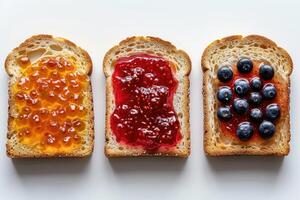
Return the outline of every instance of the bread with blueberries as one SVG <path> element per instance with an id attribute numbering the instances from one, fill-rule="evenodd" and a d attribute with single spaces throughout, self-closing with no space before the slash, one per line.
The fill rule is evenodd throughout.
<path id="1" fill-rule="evenodd" d="M 238 35 L 234 35 L 217 40 L 210 44 L 203 53 L 201 62 L 203 73 L 204 133 L 204 148 L 206 155 L 213 156 L 238 155 L 266 155 L 283 156 L 288 154 L 290 147 L 289 143 L 290 139 L 290 116 L 289 112 L 290 76 L 292 72 L 293 66 L 292 60 L 288 53 L 274 42 L 262 36 L 254 35 L 250 35 L 245 37 Z"/>

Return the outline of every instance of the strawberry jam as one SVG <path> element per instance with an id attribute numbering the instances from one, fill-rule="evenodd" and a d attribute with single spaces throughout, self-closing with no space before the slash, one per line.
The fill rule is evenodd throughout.
<path id="1" fill-rule="evenodd" d="M 280 79 L 278 74 L 274 74 L 273 67 L 268 67 L 269 71 L 262 73 L 260 71 L 263 65 L 269 66 L 267 62 L 253 60 L 250 65 L 245 64 L 244 68 L 238 69 L 237 63 L 229 67 L 225 66 L 220 68 L 218 72 L 218 80 L 216 83 L 216 88 L 218 88 L 218 108 L 221 108 L 222 113 L 218 113 L 221 131 L 224 135 L 233 138 L 238 138 L 244 141 L 263 141 L 263 139 L 270 138 L 275 132 L 275 126 L 280 115 L 275 112 L 281 112 L 281 115 L 285 115 L 287 110 L 284 101 L 286 101 L 285 96 L 287 88 L 280 86 Z M 250 124 L 250 127 L 239 129 L 239 125 L 246 122 Z M 276 105 L 279 110 L 267 110 L 268 106 L 276 104 Z M 262 129 L 265 122 L 273 124 L 275 125 L 273 126 Z M 235 101 L 242 100 L 241 104 L 236 107 Z M 273 90 L 266 90 L 265 87 L 269 86 L 271 85 Z M 251 113 L 254 109 L 256 112 Z M 223 88 L 223 92 L 219 91 Z M 273 94 L 275 90 L 276 95 Z"/>
<path id="2" fill-rule="evenodd" d="M 173 97 L 176 91 L 178 83 L 173 74 L 171 63 L 160 57 L 144 54 L 136 54 L 128 57 L 124 57 L 117 60 L 114 65 L 115 69 L 112 78 L 113 89 L 115 97 L 115 109 L 110 118 L 111 128 L 116 137 L 117 141 L 132 146 L 139 146 L 150 152 L 156 151 L 161 147 L 171 147 L 176 145 L 181 138 L 180 125 L 175 111 L 173 105 Z"/>
<path id="3" fill-rule="evenodd" d="M 89 78 L 87 75 L 76 72 L 76 68 L 73 64 L 62 57 L 55 57 L 43 58 L 38 63 L 31 64 L 29 58 L 23 57 L 18 60 L 22 64 L 21 74 L 12 90 L 12 98 L 15 103 L 17 114 L 11 121 L 21 143 L 25 145 L 34 147 L 46 153 L 50 153 L 67 152 L 73 148 L 81 146 L 81 138 L 82 132 L 85 128 L 87 109 L 82 105 L 85 97 L 83 93 L 88 88 Z"/>

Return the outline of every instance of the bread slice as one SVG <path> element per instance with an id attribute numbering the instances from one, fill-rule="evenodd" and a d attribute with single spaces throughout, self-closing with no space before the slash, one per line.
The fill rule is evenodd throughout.
<path id="1" fill-rule="evenodd" d="M 122 41 L 116 46 L 110 49 L 105 55 L 103 63 L 103 67 L 106 78 L 106 132 L 105 136 L 106 140 L 105 147 L 105 153 L 107 157 L 138 156 L 172 156 L 187 157 L 190 153 L 190 136 L 189 113 L 189 74 L 191 70 L 191 62 L 189 57 L 183 50 L 178 50 L 170 43 L 154 37 L 131 37 Z M 137 53 L 145 53 L 162 57 L 167 60 L 172 62 L 176 67 L 175 77 L 178 81 L 178 86 L 174 96 L 173 102 L 174 108 L 177 114 L 180 125 L 180 130 L 182 137 L 181 141 L 174 147 L 166 149 L 160 149 L 154 153 L 150 153 L 141 147 L 126 146 L 128 145 L 118 143 L 115 136 L 110 127 L 110 117 L 115 108 L 115 103 L 112 82 L 112 75 L 114 71 L 114 62 L 119 58 L 128 56 Z"/>
<path id="2" fill-rule="evenodd" d="M 8 124 L 7 145 L 7 155 L 12 158 L 18 158 L 59 157 L 82 157 L 90 155 L 92 153 L 94 144 L 94 127 L 93 106 L 92 89 L 89 75 L 90 76 L 92 72 L 92 62 L 87 52 L 66 39 L 54 37 L 50 35 L 35 35 L 25 41 L 12 51 L 7 57 L 5 63 L 5 67 L 6 71 L 9 76 L 8 90 L 9 94 Z M 82 107 L 86 108 L 86 113 L 80 118 L 85 125 L 85 128 L 77 133 L 80 139 L 79 143 L 70 147 L 45 147 L 42 140 L 31 140 L 35 142 L 24 144 L 21 140 L 18 133 L 20 127 L 15 125 L 21 110 L 15 97 L 15 90 L 16 86 L 22 77 L 28 78 L 31 69 L 37 63 L 43 59 L 55 58 L 59 57 L 64 59 L 75 67 L 70 73 L 79 73 L 85 78 L 84 87 L 77 93 L 83 98 Z M 20 65 L 20 59 L 23 58 L 29 59 L 30 64 L 25 66 L 26 67 Z M 56 103 L 52 102 L 47 106 L 43 105 L 49 112 Z M 43 134 L 46 129 L 46 122 L 41 127 Z M 67 102 L 67 104 L 61 107 L 64 109 L 71 102 Z M 36 132 L 32 138 L 42 133 Z M 32 131 L 32 126 L 29 125 L 29 130 Z M 75 116 L 69 115 L 71 120 Z M 24 90 L 25 94 L 30 91 Z M 60 125 L 64 122 L 63 121 L 59 121 Z M 68 74 L 64 74 L 62 78 L 63 78 Z"/>
<path id="3" fill-rule="evenodd" d="M 212 42 L 205 50 L 203 54 L 201 63 L 203 72 L 203 87 L 204 119 L 204 149 L 206 154 L 210 156 L 237 155 L 269 155 L 282 156 L 289 154 L 290 128 L 289 101 L 290 83 L 290 77 L 293 67 L 292 61 L 288 53 L 274 42 L 264 37 L 256 35 L 251 35 L 244 37 L 239 35 L 235 35 Z M 217 71 L 223 64 L 232 64 L 237 62 L 240 57 L 246 57 L 255 60 L 267 62 L 274 67 L 275 71 L 274 81 L 276 82 L 278 100 L 281 106 L 281 116 L 276 124 L 276 130 L 274 136 L 267 140 L 259 140 L 246 142 L 242 142 L 223 135 L 220 127 L 219 120 L 216 113 L 218 104 L 216 95 L 217 87 Z"/>

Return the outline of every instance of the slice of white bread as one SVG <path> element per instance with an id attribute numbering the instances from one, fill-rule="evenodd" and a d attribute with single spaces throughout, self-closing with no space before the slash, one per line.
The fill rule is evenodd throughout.
<path id="1" fill-rule="evenodd" d="M 289 154 L 290 128 L 289 102 L 290 84 L 290 76 L 292 72 L 293 66 L 292 60 L 287 52 L 272 41 L 264 37 L 256 35 L 250 35 L 246 37 L 235 35 L 212 42 L 205 50 L 203 54 L 201 63 L 203 72 L 203 87 L 204 119 L 204 149 L 206 154 L 210 156 L 235 155 L 269 155 L 282 156 Z M 218 101 L 216 95 L 218 88 L 217 71 L 222 65 L 227 64 L 231 65 L 236 62 L 240 57 L 246 57 L 255 60 L 267 62 L 274 67 L 275 73 L 274 79 L 277 83 L 278 98 L 281 103 L 281 116 L 279 120 L 276 124 L 276 132 L 272 138 L 264 141 L 256 142 L 245 142 L 237 141 L 223 135 L 220 127 L 219 120 L 216 113 L 218 105 Z"/>
<path id="2" fill-rule="evenodd" d="M 106 78 L 106 132 L 105 136 L 106 140 L 105 147 L 105 152 L 106 156 L 111 157 L 134 156 L 172 156 L 187 157 L 190 153 L 190 135 L 189 112 L 189 74 L 191 70 L 191 62 L 188 55 L 183 50 L 178 50 L 170 43 L 154 37 L 131 37 L 122 41 L 116 46 L 110 49 L 105 55 L 103 63 L 103 68 Z M 154 153 L 149 153 L 141 147 L 133 147 L 118 143 L 115 136 L 110 127 L 110 117 L 115 108 L 113 89 L 112 84 L 112 75 L 114 71 L 114 61 L 122 57 L 126 57 L 136 53 L 145 53 L 162 57 L 167 60 L 172 62 L 176 67 L 175 77 L 178 81 L 178 86 L 174 96 L 173 102 L 174 108 L 177 114 L 180 125 L 180 131 L 182 135 L 181 141 L 174 147 L 166 149 L 160 150 Z"/>
<path id="3" fill-rule="evenodd" d="M 22 158 L 27 157 L 27 158 L 50 157 L 82 157 L 90 155 L 92 153 L 94 144 L 94 123 L 93 106 L 92 89 L 89 75 L 90 76 L 92 72 L 92 62 L 87 52 L 66 39 L 54 37 L 50 35 L 35 35 L 25 41 L 12 51 L 7 57 L 5 63 L 5 67 L 6 71 L 9 76 L 9 81 L 8 85 L 9 89 L 9 95 L 8 124 L 7 145 L 6 143 L 7 151 L 7 155 L 12 158 Z M 60 149 L 49 152 L 45 152 L 36 146 L 26 145 L 22 144 L 19 140 L 16 128 L 13 126 L 13 122 L 18 116 L 19 111 L 15 100 L 13 96 L 13 92 L 12 88 L 17 84 L 22 74 L 22 70 L 18 61 L 22 56 L 30 59 L 31 64 L 26 67 L 26 71 L 28 67 L 44 58 L 49 58 L 59 56 L 72 63 L 76 67 L 75 71 L 86 76 L 86 86 L 83 91 L 79 91 L 83 98 L 83 106 L 87 111 L 82 120 L 85 124 L 85 129 L 81 131 L 80 138 L 81 136 L 81 141 L 79 145 L 76 145 L 67 151 L 60 151 Z"/>

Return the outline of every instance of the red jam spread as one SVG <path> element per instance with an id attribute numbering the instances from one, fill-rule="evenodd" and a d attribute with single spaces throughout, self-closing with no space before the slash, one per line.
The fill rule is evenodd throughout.
<path id="1" fill-rule="evenodd" d="M 178 83 L 173 74 L 171 63 L 161 57 L 144 54 L 135 54 L 128 57 L 124 57 L 117 60 L 114 64 L 115 69 L 112 78 L 113 89 L 115 98 L 115 109 L 110 118 L 111 128 L 116 137 L 117 141 L 132 146 L 140 146 L 149 151 L 155 151 L 162 147 L 168 147 L 175 146 L 181 138 L 180 125 L 175 111 L 173 105 L 173 97 L 176 91 Z"/>
<path id="2" fill-rule="evenodd" d="M 18 60 L 21 67 L 21 75 L 13 87 L 12 94 L 12 99 L 15 103 L 17 113 L 16 117 L 12 118 L 11 122 L 18 135 L 19 141 L 25 145 L 31 146 L 47 153 L 67 152 L 76 147 L 80 146 L 83 141 L 81 138 L 82 132 L 86 127 L 85 121 L 87 111 L 83 104 L 84 98 L 83 92 L 88 88 L 89 78 L 87 75 L 76 72 L 76 68 L 73 64 L 62 57 L 54 57 L 44 58 L 32 65 L 27 57 L 23 57 Z"/>
<path id="3" fill-rule="evenodd" d="M 280 97 L 285 93 L 284 88 L 280 87 L 280 82 L 276 76 L 269 80 L 265 80 L 262 78 L 260 78 L 262 87 L 267 84 L 272 84 L 275 86 L 277 93 L 276 97 L 269 99 L 262 98 L 261 103 L 254 105 L 250 103 L 247 105 L 249 106 L 245 114 L 240 114 L 234 111 L 233 105 L 235 99 L 241 98 L 246 99 L 249 103 L 250 93 L 254 92 L 250 85 L 249 91 L 245 96 L 241 96 L 236 93 L 234 87 L 236 80 L 241 79 L 246 79 L 250 83 L 252 79 L 260 77 L 260 71 L 259 73 L 260 66 L 265 63 L 262 61 L 253 61 L 253 69 L 248 73 L 241 73 L 237 68 L 236 64 L 231 66 L 233 74 L 232 78 L 228 81 L 217 81 L 217 89 L 223 86 L 227 86 L 231 89 L 232 93 L 232 97 L 229 101 L 224 103 L 219 101 L 219 106 L 229 106 L 231 113 L 231 118 L 224 120 L 219 120 L 222 133 L 227 136 L 229 136 L 233 138 L 237 138 L 237 134 L 238 125 L 243 122 L 250 122 L 253 129 L 253 135 L 246 141 L 255 141 L 262 140 L 259 131 L 259 127 L 263 120 L 268 120 L 265 115 L 267 106 L 274 103 L 278 105 L 281 109 L 281 112 L 286 112 L 282 109 L 286 100 Z M 250 110 L 255 108 L 259 109 L 263 114 L 263 119 L 259 121 L 254 121 L 250 116 Z M 259 89 L 258 93 L 262 94 L 262 89 Z M 276 125 L 276 120 L 271 122 Z"/>

